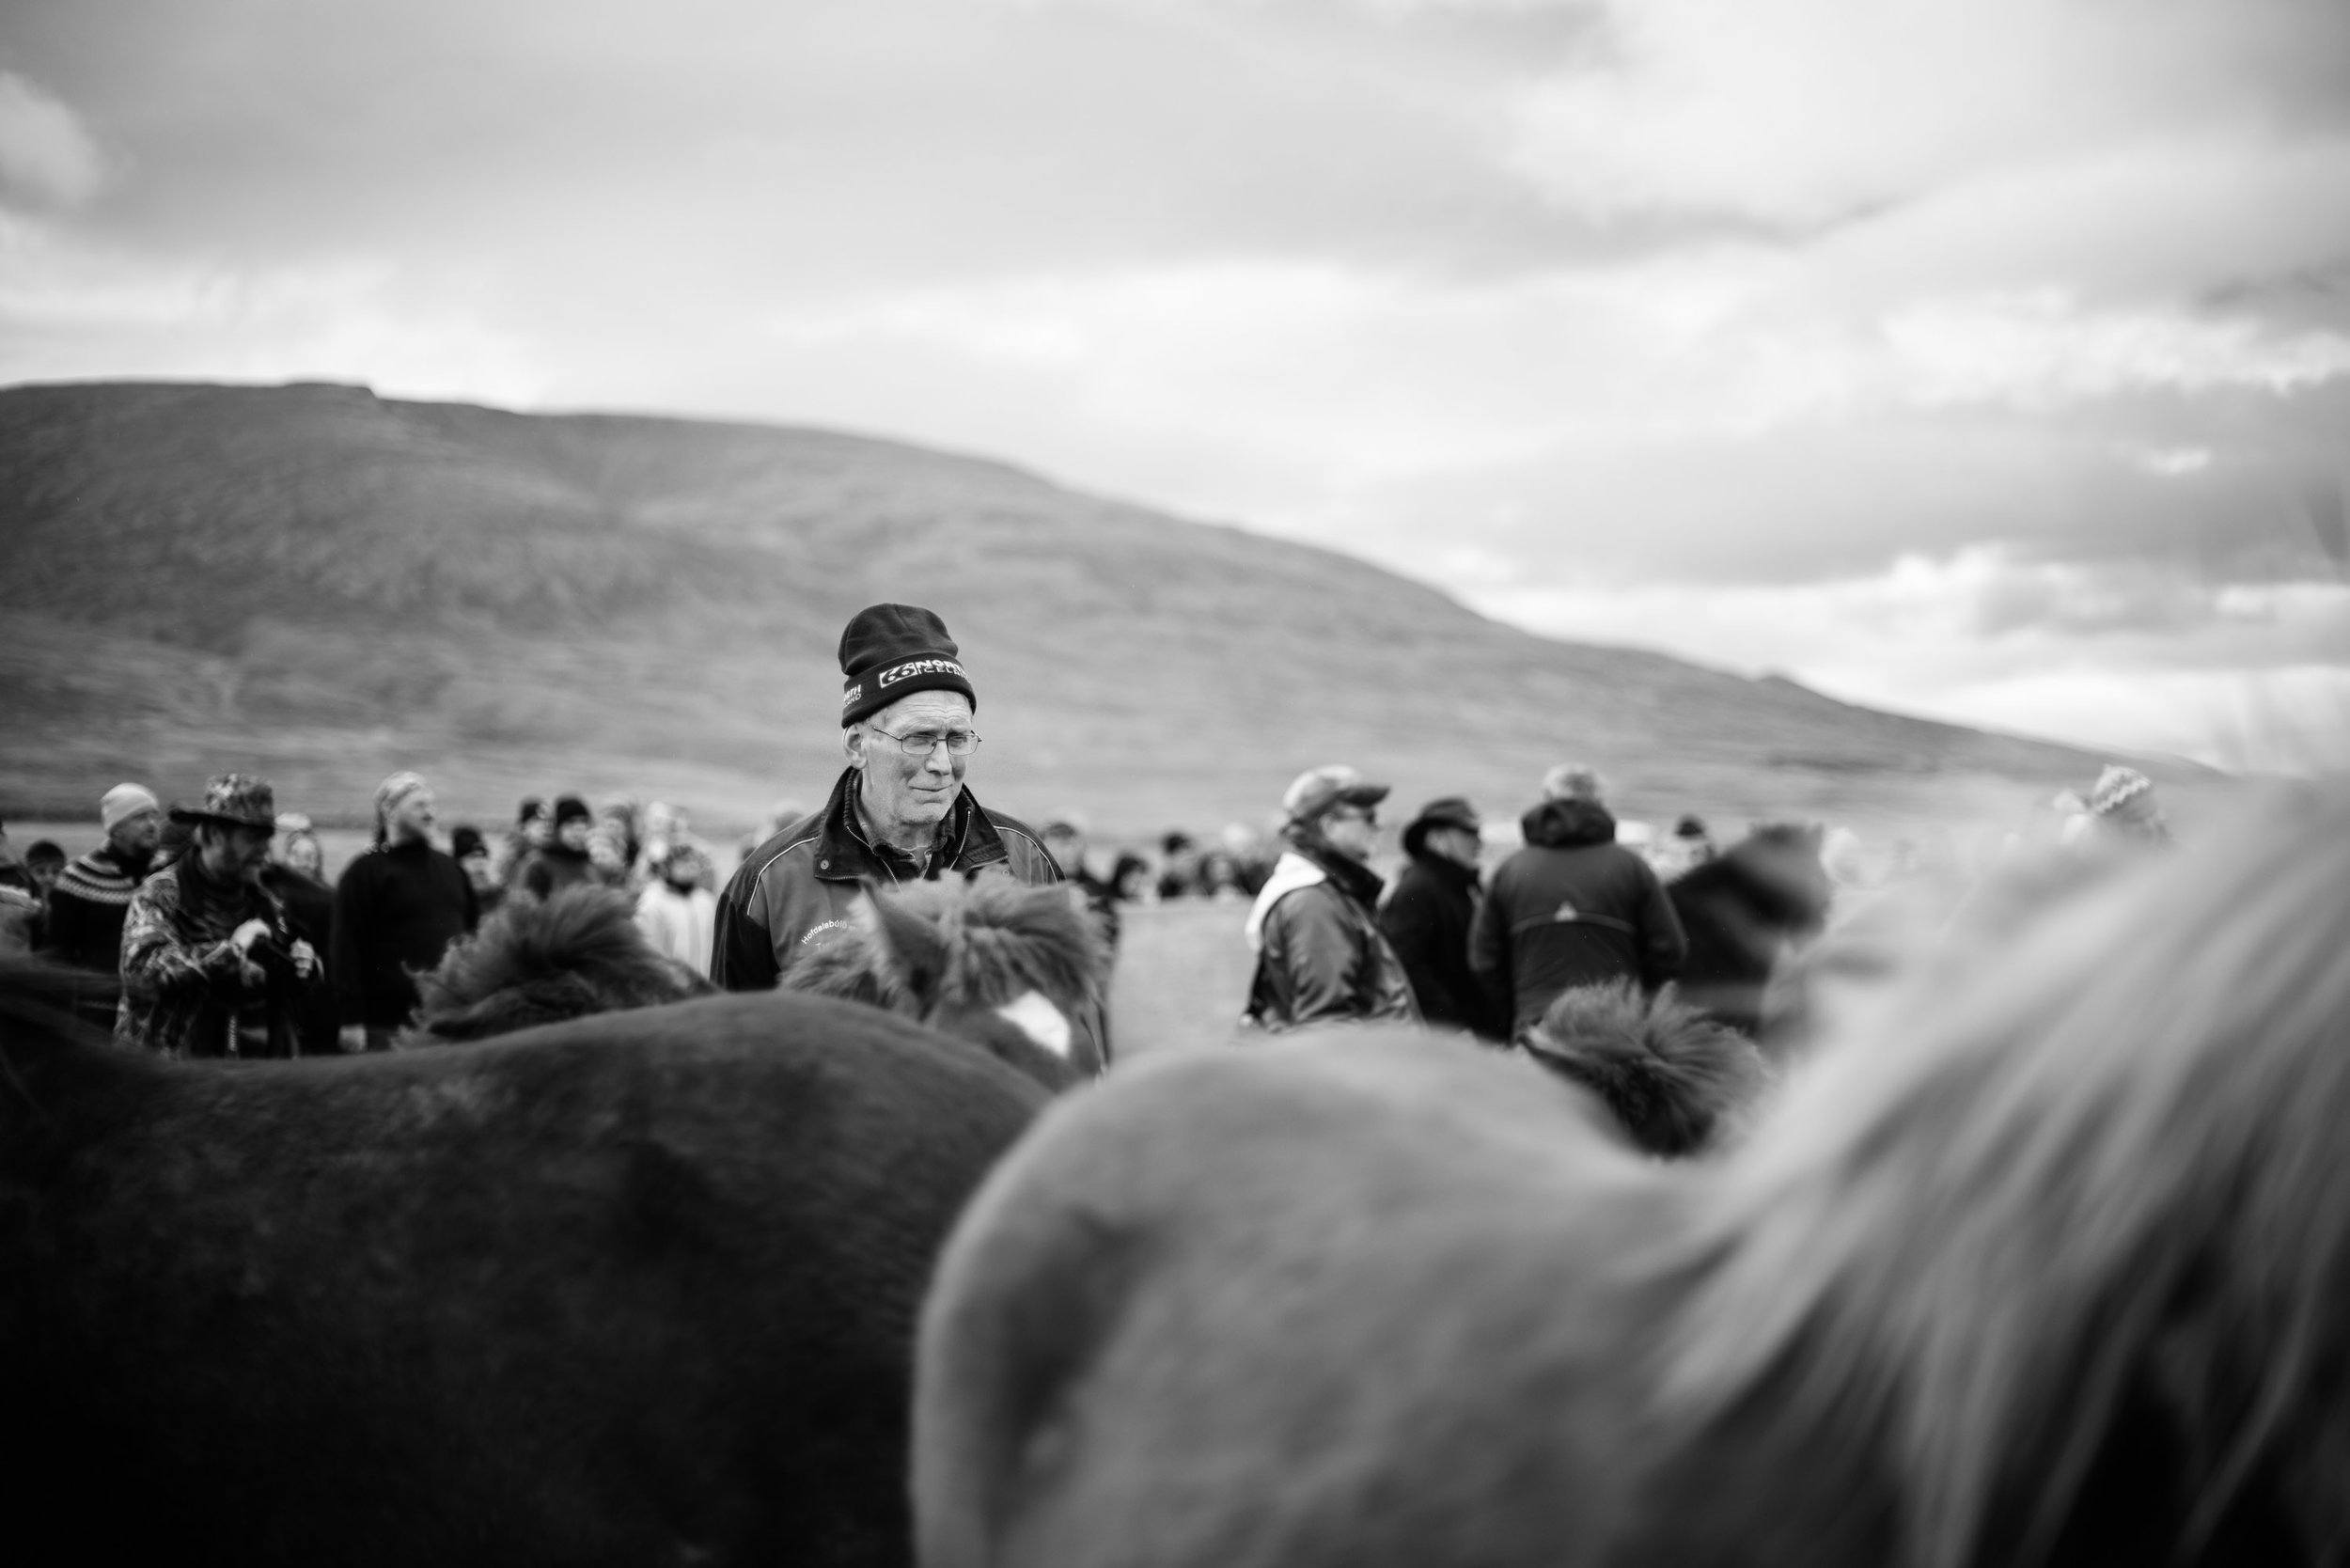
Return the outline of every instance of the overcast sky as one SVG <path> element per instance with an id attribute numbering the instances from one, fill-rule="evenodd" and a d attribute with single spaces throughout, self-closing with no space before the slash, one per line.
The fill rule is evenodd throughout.
<path id="1" fill-rule="evenodd" d="M 1512 621 L 1571 638 L 1653 646 L 1880 705 L 2091 743 L 2178 749 L 2221 762 L 2342 766 L 2350 751 L 2350 602 L 2342 514 L 2350 461 L 2350 7 L 2340 0 L 63 0 L 14 8 L 0 37 L 0 381 L 113 377 L 366 380 L 385 395 L 750 417 L 856 430 L 1007 458 L 1076 486 L 1368 555 Z"/>

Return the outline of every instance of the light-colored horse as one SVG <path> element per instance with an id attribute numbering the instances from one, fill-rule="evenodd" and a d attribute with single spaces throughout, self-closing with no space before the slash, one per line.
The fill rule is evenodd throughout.
<path id="1" fill-rule="evenodd" d="M 1901 1005 L 1867 1012 L 1873 1033 L 1825 1043 L 1738 1148 L 1719 1160 L 1663 1164 L 1627 1150 L 1605 1116 L 1535 1092 L 1508 1064 L 1397 1036 L 1151 1060 L 1047 1116 L 994 1175 L 957 1230 L 924 1312 L 914 1482 L 926 1568 L 1327 1568 L 1626 1564 L 2311 1563 L 2342 1560 L 2350 1536 L 2350 802 L 2336 792 L 2078 892 L 1965 962 L 1922 964 Z"/>

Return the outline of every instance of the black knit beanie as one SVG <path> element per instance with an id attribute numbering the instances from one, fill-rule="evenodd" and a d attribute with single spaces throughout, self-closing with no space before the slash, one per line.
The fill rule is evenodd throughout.
<path id="1" fill-rule="evenodd" d="M 838 657 L 844 677 L 841 723 L 844 728 L 883 709 L 901 698 L 924 690 L 949 690 L 962 693 L 977 711 L 977 695 L 958 658 L 959 650 L 939 617 L 924 607 L 885 603 L 868 607 L 852 618 L 841 636 Z"/>
<path id="2" fill-rule="evenodd" d="M 592 814 L 585 801 L 579 797 L 572 795 L 564 795 L 557 798 L 554 812 L 554 825 L 558 829 L 571 820 L 592 821 Z"/>

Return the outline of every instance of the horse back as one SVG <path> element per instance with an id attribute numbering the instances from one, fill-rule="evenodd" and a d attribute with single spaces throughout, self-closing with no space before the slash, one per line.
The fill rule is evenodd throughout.
<path id="1" fill-rule="evenodd" d="M 1557 1539 L 1533 1555 L 1507 1556 L 1497 1533 L 1528 1529 L 1525 1510 L 1505 1518 L 1504 1435 L 1546 1420 L 1565 1384 L 1597 1384 L 1586 1411 L 1609 1407 L 1605 1366 L 1640 1327 L 1584 1267 L 1614 1246 L 1578 1227 L 1618 1228 L 1639 1205 L 1600 1205 L 1601 1193 L 1672 1187 L 1674 1179 L 1629 1156 L 1579 1095 L 1531 1067 L 1434 1037 L 1355 1032 L 1138 1067 L 1048 1115 L 981 1191 L 949 1246 L 924 1313 L 916 1422 L 915 1483 L 921 1559 L 929 1568 L 981 1563 L 1289 1564 L 1454 1560 L 1465 1539 L 1497 1561 L 1554 1561 Z M 1580 1517 L 1607 1509 L 1604 1486 L 1559 1494 Z"/>
<path id="2" fill-rule="evenodd" d="M 82 1556 L 166 1552 L 183 1562 L 587 1562 L 786 1557 L 823 1562 L 903 1562 L 908 1536 L 902 1474 L 914 1310 L 932 1258 L 979 1174 L 1026 1126 L 1042 1093 L 1010 1071 L 872 1010 L 761 994 L 605 1016 L 513 1035 L 493 1046 L 285 1064 L 143 1064 L 136 1090 L 47 1169 L 0 1249 L 0 1428 L 29 1462 L 22 1515 Z M 140 1506 L 85 1517 L 62 1512 L 95 1464 L 139 1479 Z"/>

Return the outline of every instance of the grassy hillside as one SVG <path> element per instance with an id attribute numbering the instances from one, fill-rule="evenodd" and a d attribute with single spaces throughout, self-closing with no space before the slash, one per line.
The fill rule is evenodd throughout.
<path id="1" fill-rule="evenodd" d="M 545 416 L 379 400 L 362 388 L 104 384 L 0 389 L 0 808 L 77 812 L 119 776 L 188 795 L 210 771 L 239 764 L 273 774 L 286 801 L 331 817 L 361 812 L 373 781 L 396 765 L 424 768 L 457 809 L 489 817 L 526 792 L 625 790 L 683 801 L 709 825 L 746 823 L 776 795 L 819 796 L 838 766 L 836 639 L 850 612 L 884 598 L 931 604 L 958 636 L 981 698 L 973 785 L 992 804 L 1028 816 L 1075 805 L 1109 835 L 1261 818 L 1295 771 L 1336 759 L 1394 779 L 1404 801 L 1464 791 L 1497 813 L 1523 806 L 1543 766 L 1573 755 L 1600 764 L 1632 815 L 1813 813 L 1885 823 L 1978 801 L 2005 808 L 2095 772 L 2095 756 L 1857 709 L 1779 680 L 1751 681 L 1656 654 L 1543 640 L 1486 620 L 1431 589 L 1342 557 L 1073 493 L 1003 464 L 823 431 L 606 416 Z"/>

